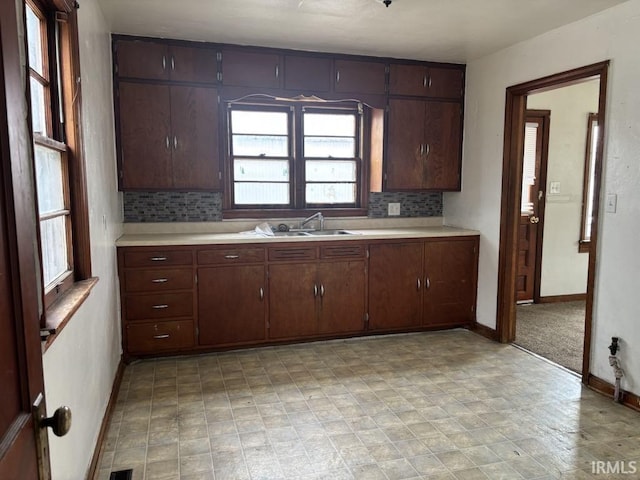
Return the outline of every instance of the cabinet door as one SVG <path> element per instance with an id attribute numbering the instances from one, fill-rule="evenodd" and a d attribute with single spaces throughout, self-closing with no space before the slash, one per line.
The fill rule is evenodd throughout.
<path id="1" fill-rule="evenodd" d="M 172 134 L 171 138 L 172 154 L 173 187 L 177 189 L 187 189 L 191 190 L 206 189 L 214 190 L 220 187 L 219 173 L 218 116 L 217 89 L 212 88 L 171 86 L 171 124 Z"/>
<path id="2" fill-rule="evenodd" d="M 420 325 L 422 316 L 422 287 L 423 243 L 399 243 L 375 245 L 370 246 L 369 273 L 369 329 L 374 330 L 386 330 L 401 329 Z"/>
<path id="3" fill-rule="evenodd" d="M 170 137 L 170 112 L 169 87 L 164 85 L 154 85 L 119 82 L 120 149 L 121 173 L 121 190 L 152 189 L 161 190 L 171 188 L 172 184 Z"/>
<path id="4" fill-rule="evenodd" d="M 385 94 L 385 64 L 376 62 L 358 61 L 335 60 L 335 68 L 334 91 L 342 93 Z"/>
<path id="5" fill-rule="evenodd" d="M 327 262 L 318 264 L 318 278 L 320 291 L 319 316 L 319 333 L 326 334 L 337 334 L 351 332 L 359 332 L 364 330 L 366 268 L 364 259 L 340 262 Z"/>
<path id="6" fill-rule="evenodd" d="M 224 85 L 248 87 L 280 88 L 280 56 L 276 54 L 255 53 L 231 50 L 223 51 L 222 60 L 222 77 Z"/>
<path id="7" fill-rule="evenodd" d="M 458 325 L 470 323 L 474 320 L 477 278 L 477 238 L 466 240 L 453 240 L 429 241 L 425 243 L 425 304 L 424 325 Z"/>
<path id="8" fill-rule="evenodd" d="M 445 68 L 430 67 L 428 71 L 426 84 L 428 88 L 427 95 L 433 97 L 456 99 L 460 99 L 463 97 L 464 85 L 464 78 L 463 71 L 459 69 Z"/>
<path id="9" fill-rule="evenodd" d="M 263 264 L 254 266 L 231 266 L 199 268 L 198 273 L 198 311 L 199 345 L 226 345 L 257 342 L 265 339 L 265 272 Z"/>
<path id="10" fill-rule="evenodd" d="M 198 82 L 201 83 L 217 83 L 217 52 L 209 48 L 196 48 L 176 46 L 170 46 L 170 77 L 172 81 Z"/>
<path id="11" fill-rule="evenodd" d="M 432 190 L 460 190 L 462 124 L 461 126 L 461 104 L 457 102 L 426 102 L 425 131 L 426 148 L 425 153 L 425 163 L 424 188 Z"/>
<path id="12" fill-rule="evenodd" d="M 269 338 L 276 339 L 300 337 L 317 334 L 318 329 L 317 314 L 317 300 L 319 293 L 319 287 L 316 278 L 316 263 L 298 263 L 294 264 L 270 264 L 269 269 Z"/>
<path id="13" fill-rule="evenodd" d="M 390 66 L 389 89 L 389 94 L 394 95 L 423 96 L 427 95 L 428 83 L 428 74 L 426 66 L 414 65 L 391 64 Z"/>
<path id="14" fill-rule="evenodd" d="M 169 76 L 170 59 L 167 46 L 165 44 L 146 41 L 134 40 L 118 40 L 115 44 L 115 48 L 117 71 L 117 75 L 121 77 L 140 78 L 158 80 L 167 80 Z"/>
<path id="15" fill-rule="evenodd" d="M 328 92 L 331 87 L 331 59 L 327 58 L 306 56 L 288 55 L 284 57 L 285 70 L 284 73 L 284 88 L 288 90 L 320 92 Z"/>
<path id="16" fill-rule="evenodd" d="M 418 100 L 407 100 L 389 99 L 389 115 L 386 160 L 385 164 L 386 176 L 385 189 L 390 190 L 401 190 L 422 189 L 424 173 L 423 168 L 424 134 L 425 102 Z"/>

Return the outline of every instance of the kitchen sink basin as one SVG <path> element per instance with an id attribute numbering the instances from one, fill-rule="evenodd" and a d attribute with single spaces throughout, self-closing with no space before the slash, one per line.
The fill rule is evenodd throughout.
<path id="1" fill-rule="evenodd" d="M 344 230 L 324 230 L 302 231 L 284 231 L 286 232 L 278 231 L 274 232 L 274 237 L 281 237 L 318 236 L 323 236 L 346 235 L 352 235 L 355 233 Z"/>
<path id="2" fill-rule="evenodd" d="M 311 236 L 322 236 L 343 235 L 355 235 L 353 234 L 355 233 L 344 230 L 316 230 L 318 231 L 314 231 L 306 232 L 306 233 Z"/>
<path id="3" fill-rule="evenodd" d="M 273 233 L 275 237 L 287 237 L 304 236 L 308 236 L 309 232 L 301 231 L 277 231 Z"/>

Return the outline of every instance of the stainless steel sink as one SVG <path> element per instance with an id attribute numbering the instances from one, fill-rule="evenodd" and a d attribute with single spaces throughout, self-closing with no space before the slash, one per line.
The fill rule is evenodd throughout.
<path id="1" fill-rule="evenodd" d="M 344 230 L 338 229 L 333 230 L 324 230 L 302 231 L 285 231 L 287 232 L 278 231 L 274 232 L 274 237 L 286 237 L 309 236 L 323 236 L 346 235 L 353 235 L 355 233 Z"/>
<path id="2" fill-rule="evenodd" d="M 309 232 L 299 231 L 277 231 L 273 233 L 275 237 L 285 237 L 304 236 L 308 236 Z"/>
<path id="3" fill-rule="evenodd" d="M 343 235 L 354 235 L 354 233 L 349 231 L 339 229 L 337 230 L 321 230 L 306 232 L 311 236 L 322 236 Z"/>

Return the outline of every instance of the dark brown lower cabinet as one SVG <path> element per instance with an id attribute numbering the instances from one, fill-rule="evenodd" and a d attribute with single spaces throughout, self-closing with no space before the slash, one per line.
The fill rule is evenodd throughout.
<path id="1" fill-rule="evenodd" d="M 416 327 L 420 326 L 422 313 L 422 292 L 421 285 L 423 257 L 423 242 L 407 243 L 376 244 L 369 247 L 370 254 L 369 265 L 369 330 L 395 330 Z"/>
<path id="2" fill-rule="evenodd" d="M 264 340 L 266 336 L 266 314 L 265 269 L 263 265 L 232 265 L 226 266 L 198 268 L 198 310 L 199 346 L 217 346 L 248 343 L 256 343 Z"/>
<path id="3" fill-rule="evenodd" d="M 318 264 L 318 280 L 320 287 L 318 311 L 318 333 L 323 334 L 341 334 L 364 331 L 366 309 L 366 265 L 365 260 L 352 260 L 350 261 L 326 262 Z"/>
<path id="4" fill-rule="evenodd" d="M 269 269 L 269 338 L 279 339 L 310 336 L 317 333 L 316 299 L 318 294 L 316 279 L 316 262 L 306 262 L 304 263 L 282 264 L 270 264 Z"/>
<path id="5" fill-rule="evenodd" d="M 475 319 L 478 249 L 478 236 L 424 238 L 384 241 L 300 242 L 278 246 L 250 245 L 220 245 L 201 247 L 122 247 L 118 249 L 123 329 L 123 351 L 127 360 L 135 356 L 203 351 L 210 349 L 246 346 L 307 339 L 362 335 L 367 332 L 396 332 L 470 325 Z"/>
<path id="6" fill-rule="evenodd" d="M 353 260 L 309 262 L 288 264 L 271 264 L 269 268 L 269 338 L 279 339 L 320 335 L 326 336 L 362 332 L 365 326 L 366 298 L 366 261 L 362 260 Z"/>
<path id="7" fill-rule="evenodd" d="M 391 244 L 379 244 L 370 246 L 369 297 L 369 330 L 393 330 L 426 327 L 441 327 L 469 325 L 475 318 L 478 247 L 478 237 L 452 237 L 444 240 L 432 240 Z"/>
<path id="8" fill-rule="evenodd" d="M 425 266 L 426 280 L 424 300 L 424 309 L 423 324 L 431 326 L 442 326 L 468 324 L 475 320 L 476 291 L 477 280 L 477 264 L 478 242 L 476 237 L 471 239 L 455 240 L 429 241 L 425 243 Z"/>

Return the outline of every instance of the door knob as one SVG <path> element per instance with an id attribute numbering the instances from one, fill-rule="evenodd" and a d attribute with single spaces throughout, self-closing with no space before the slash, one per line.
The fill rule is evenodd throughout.
<path id="1" fill-rule="evenodd" d="M 50 427 L 56 436 L 61 437 L 67 434 L 71 427 L 72 414 L 70 408 L 67 406 L 62 406 L 57 409 L 51 417 L 43 417 L 39 425 L 43 428 Z"/>
<path id="2" fill-rule="evenodd" d="M 529 217 L 529 220 L 531 224 L 535 224 L 539 223 L 540 219 L 538 218 L 540 217 L 534 216 L 533 215 Z"/>

